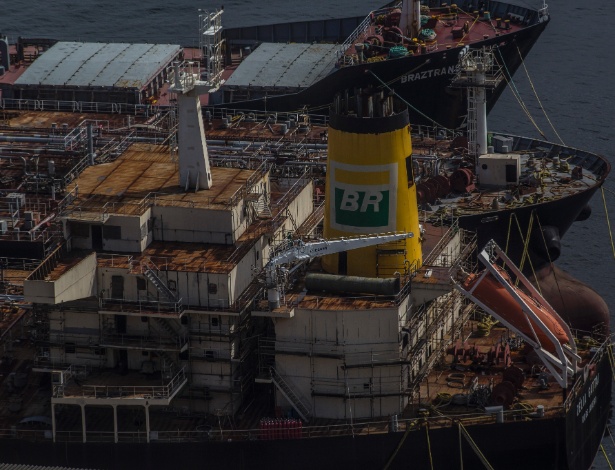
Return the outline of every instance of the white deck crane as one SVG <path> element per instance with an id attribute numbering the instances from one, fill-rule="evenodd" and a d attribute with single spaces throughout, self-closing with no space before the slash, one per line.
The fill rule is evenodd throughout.
<path id="1" fill-rule="evenodd" d="M 306 261 L 319 256 L 338 253 L 355 249 L 367 247 L 394 241 L 402 240 L 413 237 L 413 233 L 407 233 L 391 233 L 357 237 L 328 240 L 323 240 L 304 243 L 300 241 L 295 245 L 271 258 L 265 267 L 269 306 L 272 310 L 280 306 L 280 288 L 278 276 L 278 266 L 296 261 Z"/>

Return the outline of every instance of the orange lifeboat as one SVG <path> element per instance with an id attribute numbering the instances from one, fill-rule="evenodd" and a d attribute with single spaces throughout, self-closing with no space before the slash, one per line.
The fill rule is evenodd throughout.
<path id="1" fill-rule="evenodd" d="M 526 316 L 520 304 L 515 300 L 511 294 L 490 272 L 481 281 L 481 274 L 470 274 L 463 283 L 463 287 L 466 291 L 470 291 L 476 286 L 472 294 L 477 299 L 494 312 L 503 320 L 522 333 L 531 338 L 537 338 L 543 348 L 556 355 L 555 347 L 552 341 L 534 320 Z M 568 334 L 561 324 L 562 319 L 546 305 L 542 305 L 533 298 L 513 285 L 507 272 L 497 265 L 492 265 L 516 293 L 556 338 L 562 344 L 569 344 L 571 340 Z"/>

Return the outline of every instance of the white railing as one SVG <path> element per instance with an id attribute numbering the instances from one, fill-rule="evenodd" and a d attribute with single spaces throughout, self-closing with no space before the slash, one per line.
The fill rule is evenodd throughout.
<path id="1" fill-rule="evenodd" d="M 34 110 L 45 111 L 84 112 L 103 113 L 124 114 L 143 115 L 148 116 L 151 112 L 159 107 L 152 106 L 148 104 L 114 103 L 104 102 L 93 102 L 50 100 L 18 99 L 8 98 L 4 98 L 0 100 L 0 109 Z"/>
<path id="2" fill-rule="evenodd" d="M 130 398 L 135 397 L 157 399 L 169 399 L 186 381 L 185 369 L 183 367 L 167 384 L 159 386 L 125 386 L 103 385 L 83 385 L 78 392 L 73 393 L 66 395 L 66 389 L 62 389 L 60 394 L 55 397 L 64 398 L 68 396 L 73 397 L 78 396 L 90 398 Z"/>

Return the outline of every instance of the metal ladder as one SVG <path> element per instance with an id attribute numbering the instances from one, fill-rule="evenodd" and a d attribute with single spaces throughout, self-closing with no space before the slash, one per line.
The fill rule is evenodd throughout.
<path id="1" fill-rule="evenodd" d="M 171 337 L 176 340 L 177 345 L 180 347 L 180 351 L 182 352 L 186 350 L 188 346 L 188 342 L 186 337 L 179 334 L 169 321 L 163 318 L 158 317 L 154 317 L 155 322 L 159 325 L 161 329 L 165 332 Z"/>
<path id="2" fill-rule="evenodd" d="M 272 217 L 272 213 L 264 195 L 261 195 L 258 200 L 256 204 L 256 212 L 258 217 L 261 218 L 270 218 Z"/>
<path id="3" fill-rule="evenodd" d="M 160 350 L 156 352 L 162 360 L 160 365 L 162 374 L 164 378 L 169 379 L 173 378 L 176 372 L 181 369 L 174 359 L 165 351 Z"/>
<path id="4" fill-rule="evenodd" d="M 299 397 L 283 379 L 277 372 L 274 367 L 270 367 L 270 371 L 272 380 L 275 385 L 282 394 L 289 402 L 302 419 L 308 423 L 311 416 L 311 410 Z"/>
<path id="5" fill-rule="evenodd" d="M 158 276 L 150 266 L 144 263 L 143 268 L 143 273 L 163 296 L 167 298 L 171 302 L 177 302 L 176 296 Z"/>

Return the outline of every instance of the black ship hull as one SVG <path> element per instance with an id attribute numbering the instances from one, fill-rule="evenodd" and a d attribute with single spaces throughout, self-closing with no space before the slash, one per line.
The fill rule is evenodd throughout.
<path id="1" fill-rule="evenodd" d="M 457 73 L 460 55 L 466 52 L 467 46 L 448 49 L 441 48 L 434 52 L 402 58 L 343 67 L 336 70 L 304 90 L 295 93 L 279 94 L 270 91 L 259 93 L 254 90 L 250 93 L 256 99 L 236 100 L 231 92 L 223 92 L 223 99 L 211 102 L 215 106 L 254 110 L 288 112 L 306 110 L 321 114 L 326 112 L 335 95 L 351 89 L 371 87 L 392 90 L 409 104 L 410 121 L 414 124 L 434 125 L 454 129 L 463 124 L 467 109 L 465 92 L 461 89 L 451 87 L 451 81 Z M 509 78 L 514 74 L 548 24 L 548 19 L 523 28 L 514 34 L 486 39 L 473 44 L 470 48 L 497 47 L 496 58 Z M 505 79 L 488 95 L 487 110 L 491 110 L 508 84 Z M 226 34 L 230 38 L 236 37 L 245 40 L 257 40 L 265 35 L 255 30 L 253 37 L 249 32 L 232 30 Z"/>
<path id="2" fill-rule="evenodd" d="M 432 428 L 421 427 L 415 431 L 364 435 L 267 441 L 257 440 L 218 441 L 213 433 L 210 440 L 197 442 L 141 443 L 90 443 L 37 441 L 0 439 L 0 450 L 4 463 L 122 469 L 145 468 L 157 469 L 178 468 L 229 468 L 238 469 L 289 468 L 300 470 L 351 468 L 384 468 L 388 461 L 390 469 L 406 469 L 411 462 L 413 468 L 459 469 L 463 461 L 464 468 L 481 468 L 482 464 L 477 454 L 464 439 L 460 448 L 460 432 L 457 424 L 448 427 Z M 577 385 L 566 403 L 566 411 L 556 418 L 526 419 L 500 424 L 466 425 L 466 430 L 484 457 L 496 469 L 537 468 L 559 470 L 586 470 L 590 468 L 598 451 L 609 418 L 612 374 L 606 348 L 600 350 L 601 358 L 581 385 Z"/>
<path id="3" fill-rule="evenodd" d="M 589 202 L 600 187 L 596 186 L 585 191 L 566 198 L 529 206 L 506 210 L 482 213 L 480 215 L 460 217 L 459 222 L 460 227 L 477 232 L 479 249 L 484 247 L 487 242 L 493 239 L 498 245 L 508 247 L 508 255 L 516 263 L 520 263 L 524 255 L 524 250 L 529 250 L 526 254 L 532 262 L 532 266 L 527 268 L 539 269 L 546 264 L 555 261 L 559 256 L 559 242 L 575 221 L 583 217 L 584 212 L 588 207 Z M 528 236 L 530 241 L 526 249 L 525 242 Z M 550 235 L 551 239 L 545 239 Z"/>
<path id="4" fill-rule="evenodd" d="M 569 163 L 597 176 L 596 183 L 585 190 L 559 198 L 547 198 L 542 202 L 526 205 L 517 205 L 509 208 L 463 215 L 459 217 L 459 227 L 477 232 L 479 250 L 492 238 L 500 247 L 506 247 L 507 254 L 515 264 L 523 265 L 523 257 L 531 259 L 531 265 L 527 268 L 536 270 L 547 264 L 557 260 L 560 254 L 560 241 L 575 221 L 587 220 L 591 213 L 590 200 L 602 185 L 606 176 L 610 173 L 610 164 L 606 160 L 594 154 L 544 142 L 544 148 L 549 147 L 547 158 L 562 157 L 569 152 L 576 152 L 576 155 Z M 522 152 L 529 148 L 534 148 L 537 144 L 530 139 L 512 136 L 515 141 L 513 151 Z"/>

